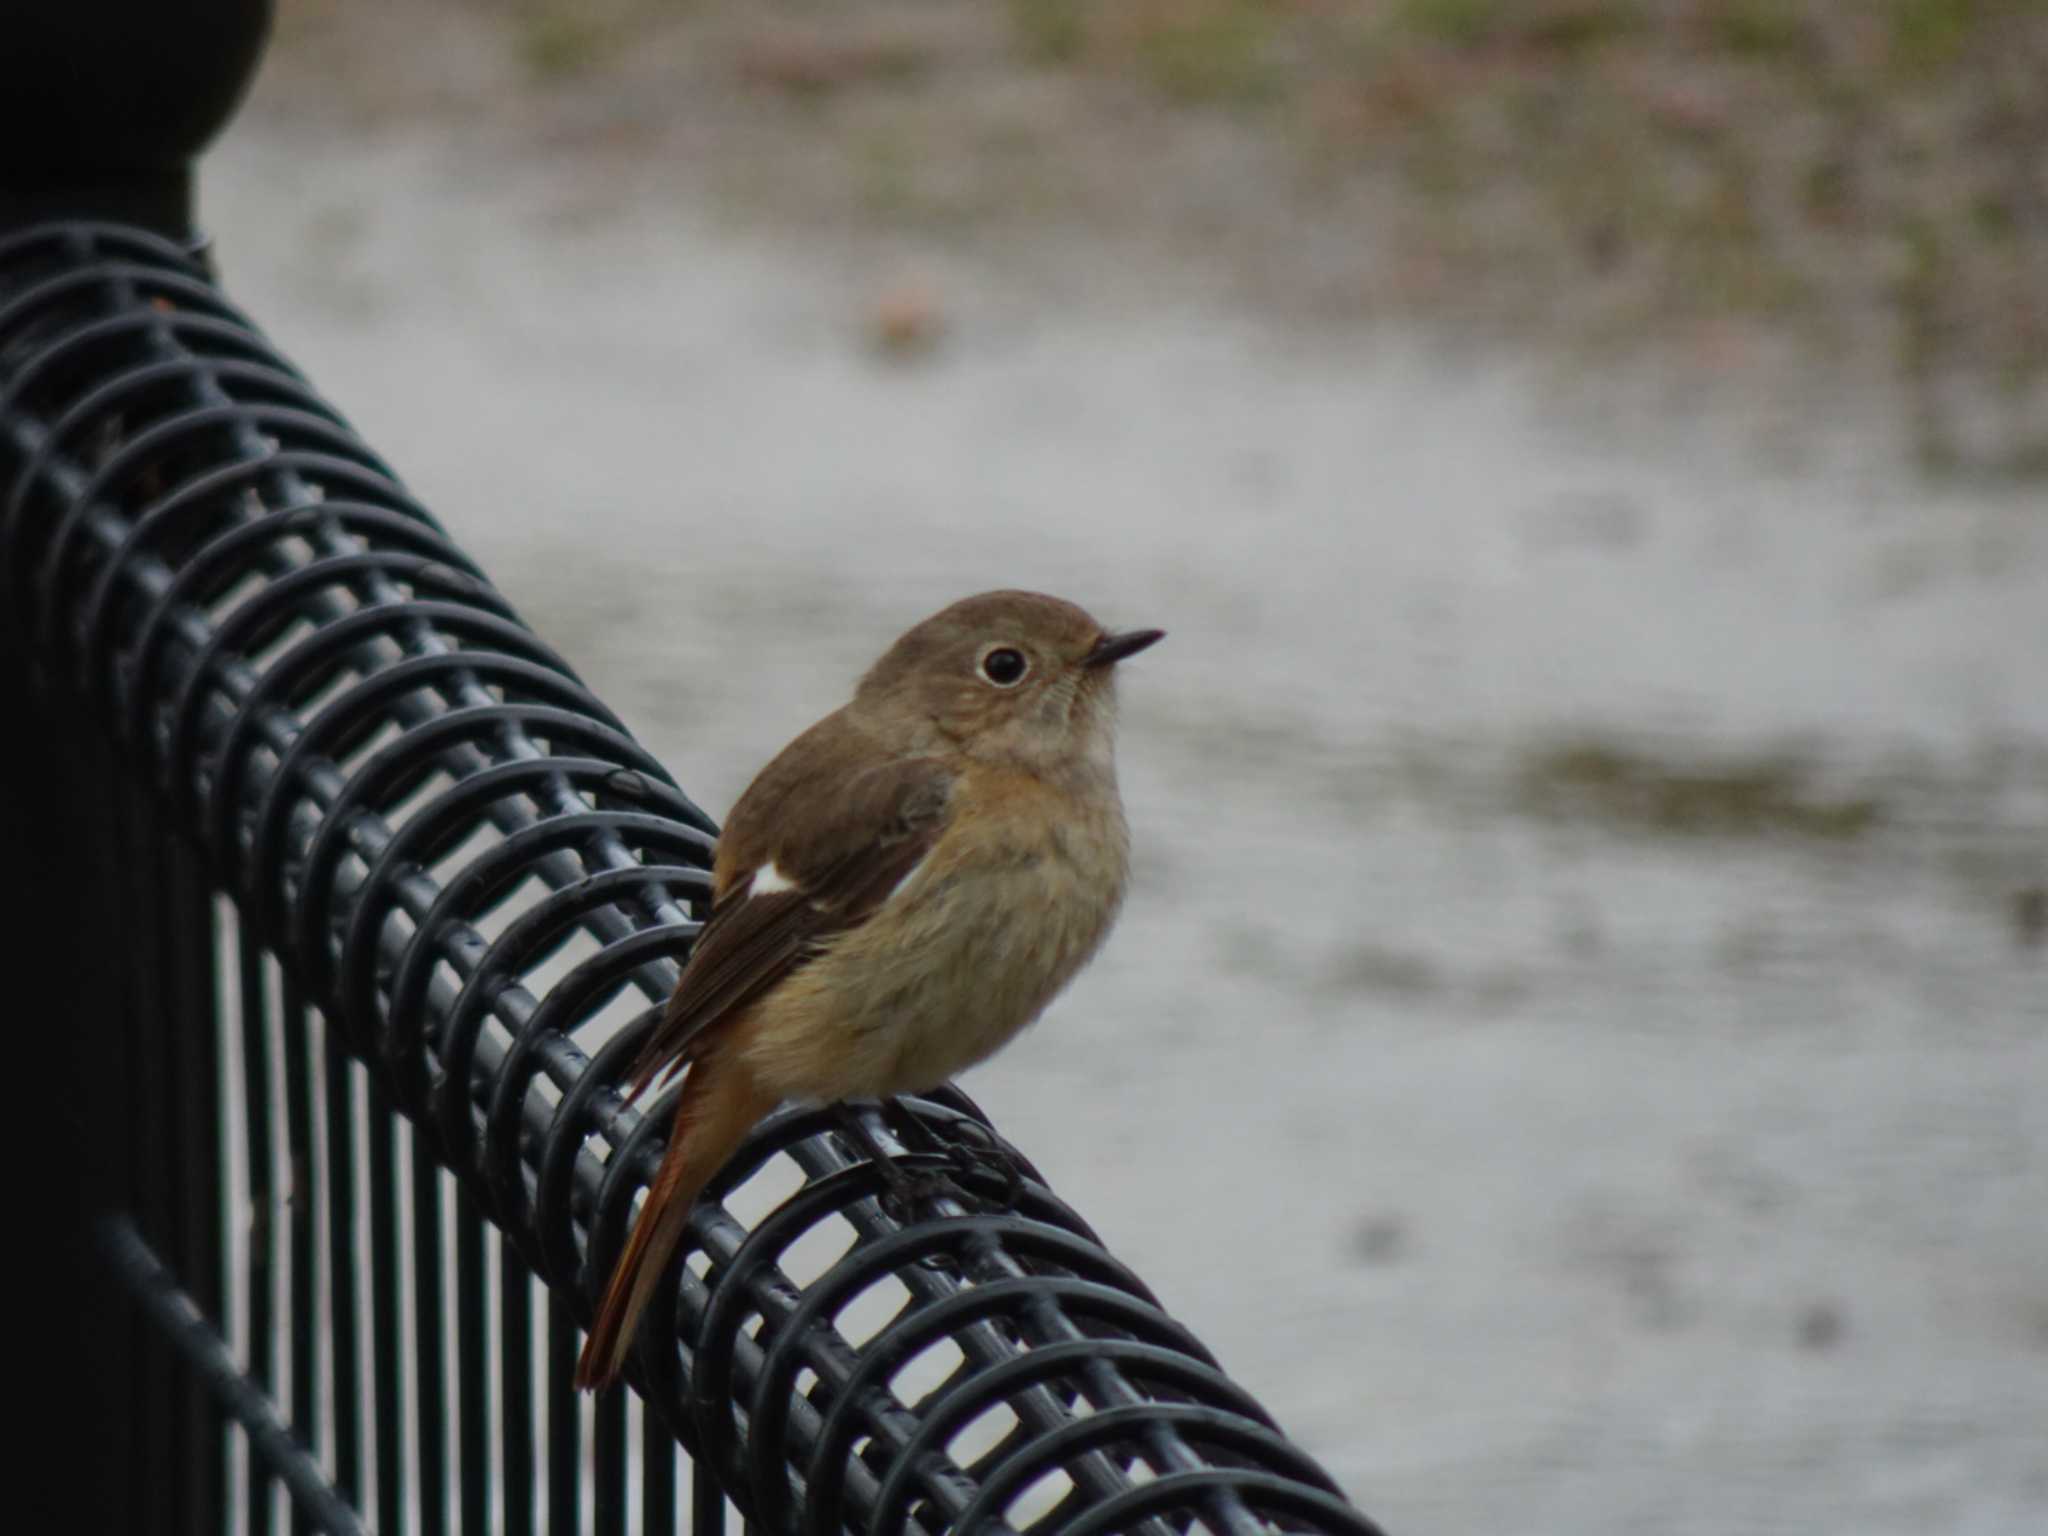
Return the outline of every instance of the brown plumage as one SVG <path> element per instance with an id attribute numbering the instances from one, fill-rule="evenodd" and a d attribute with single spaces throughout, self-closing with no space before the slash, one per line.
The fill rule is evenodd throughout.
<path id="1" fill-rule="evenodd" d="M 963 600 L 906 632 L 865 675 L 852 701 L 798 737 L 759 774 L 733 809 L 713 866 L 713 909 L 657 1030 L 633 1066 L 633 1093 L 688 1067 L 668 1148 L 605 1294 L 576 1372 L 579 1387 L 600 1388 L 615 1379 L 700 1191 L 758 1120 L 785 1098 L 826 1103 L 928 1089 L 992 1054 L 1032 1020 L 1097 949 L 1122 903 L 1129 842 L 1114 774 L 1114 664 L 1159 639 L 1158 630 L 1110 634 L 1075 605 L 1033 593 L 997 592 Z"/>

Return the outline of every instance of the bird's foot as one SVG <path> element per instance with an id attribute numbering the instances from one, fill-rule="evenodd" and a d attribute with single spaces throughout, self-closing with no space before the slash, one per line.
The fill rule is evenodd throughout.
<path id="1" fill-rule="evenodd" d="M 861 1109 L 852 1104 L 842 1104 L 837 1115 L 840 1133 L 871 1165 L 885 1186 L 877 1198 L 883 1210 L 900 1224 L 911 1225 L 920 1209 L 956 1193 L 948 1170 L 928 1167 L 911 1169 L 879 1144 L 863 1118 Z"/>
<path id="2" fill-rule="evenodd" d="M 986 1125 L 969 1118 L 955 1122 L 954 1130 L 959 1139 L 943 1146 L 943 1154 L 949 1161 L 955 1186 L 982 1210 L 997 1214 L 1015 1210 L 1024 1190 L 1024 1172 L 1017 1159 Z"/>
<path id="3" fill-rule="evenodd" d="M 943 1218 L 956 1213 L 946 1208 L 948 1203 L 973 1207 L 973 1196 L 959 1186 L 948 1169 L 923 1169 L 906 1172 L 896 1160 L 890 1160 L 879 1165 L 886 1187 L 878 1197 L 878 1202 L 885 1213 L 900 1225 L 910 1226 L 927 1217 Z"/>
<path id="4" fill-rule="evenodd" d="M 985 1127 L 965 1119 L 957 1124 L 960 1141 L 942 1141 L 893 1101 L 884 1101 L 883 1110 L 901 1141 L 925 1148 L 905 1157 L 895 1157 L 881 1149 L 855 1106 L 841 1106 L 839 1118 L 841 1132 L 872 1163 L 886 1187 L 879 1199 L 885 1213 L 908 1226 L 925 1210 L 943 1216 L 954 1212 L 933 1209 L 946 1200 L 973 1213 L 998 1213 L 1014 1209 L 1022 1193 L 1024 1178 L 1017 1161 Z M 914 1158 L 927 1166 L 905 1167 Z M 929 1166 L 933 1157 L 942 1160 L 942 1166 Z"/>

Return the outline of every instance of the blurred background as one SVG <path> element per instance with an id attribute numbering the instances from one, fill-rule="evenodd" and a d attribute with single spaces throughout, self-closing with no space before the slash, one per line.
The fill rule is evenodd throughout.
<path id="1" fill-rule="evenodd" d="M 255 98 L 205 165 L 201 210 L 229 286 L 714 814 L 903 627 L 956 597 L 1001 584 L 1047 589 L 1172 638 L 1128 673 L 1122 754 L 1139 874 L 1120 934 L 1039 1028 L 965 1084 L 1162 1297 L 1390 1532 L 2038 1532 L 2048 1525 L 2048 194 L 2048 4 L 2014 0 L 588 0 L 287 0 Z"/>

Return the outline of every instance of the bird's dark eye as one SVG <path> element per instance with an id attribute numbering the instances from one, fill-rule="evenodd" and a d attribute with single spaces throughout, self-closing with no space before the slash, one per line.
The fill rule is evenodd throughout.
<path id="1" fill-rule="evenodd" d="M 1011 687 L 1021 681 L 1028 671 L 1028 660 L 1020 650 L 1008 647 L 999 647 L 988 652 L 982 659 L 980 666 L 983 675 L 992 683 L 1001 687 Z"/>

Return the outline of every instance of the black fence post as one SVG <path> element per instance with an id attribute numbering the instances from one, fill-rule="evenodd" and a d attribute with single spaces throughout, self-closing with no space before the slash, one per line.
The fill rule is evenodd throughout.
<path id="1" fill-rule="evenodd" d="M 55 1090 L 20 1106 L 16 1124 L 33 1144 L 66 1148 L 49 1181 L 21 1180 L 33 1233 L 49 1235 L 52 1262 L 24 1269 L 37 1291 L 28 1312 L 54 1343 L 31 1343 L 34 1414 L 90 1447 L 89 1476 L 65 1483 L 47 1507 L 20 1510 L 27 1523 L 58 1530 L 217 1529 L 223 1512 L 224 1438 L 207 1393 L 113 1277 L 98 1221 L 123 1209 L 184 1260 L 182 1286 L 199 1304 L 219 1307 L 222 1233 L 212 1045 L 173 1053 L 181 1092 L 163 1097 L 142 1094 L 138 1002 L 160 987 L 179 990 L 174 1015 L 194 1024 L 214 1017 L 210 897 L 190 838 L 155 830 L 163 820 L 116 767 L 113 746 L 62 696 L 33 688 L 34 660 L 13 614 L 0 613 L 0 862 L 18 898 L 0 933 L 0 972 L 18 1006 L 12 1032 L 20 1066 Z M 271 0 L 75 0 L 10 8 L 0 28 L 0 237 L 50 218 L 114 220 L 191 241 L 193 160 L 226 122 L 251 81 L 271 17 Z M 140 1175 L 151 1162 L 177 1190 L 171 1204 L 141 1198 Z M 161 881 L 148 883 L 127 857 L 138 849 L 163 864 Z M 178 1111 L 173 1145 L 149 1119 L 160 1108 Z M 137 816 L 152 829 L 139 845 L 121 834 Z"/>
<path id="2" fill-rule="evenodd" d="M 66 0 L 60 4 L 10 5 L 0 32 L 0 230 L 56 217 L 114 220 L 182 239 L 191 233 L 193 165 L 197 155 L 228 121 L 252 80 L 270 24 L 273 0 Z"/>
<path id="3" fill-rule="evenodd" d="M 114 779 L 105 745 L 83 732 L 75 715 L 35 696 L 22 653 L 0 642 L 0 864 L 15 896 L 0 932 L 0 976 L 5 978 L 11 1070 L 48 1087 L 14 1106 L 14 1135 L 37 1154 L 59 1147 L 38 1176 L 18 1179 L 20 1236 L 37 1248 L 37 1257 L 17 1270 L 24 1317 L 35 1320 L 18 1347 L 16 1375 L 33 1416 L 88 1449 L 93 1474 L 53 1486 L 32 1477 L 24 1486 L 23 1525 L 47 1529 L 131 1530 L 130 1483 L 114 1473 L 131 1465 L 138 1437 L 129 1383 L 145 1339 L 128 1299 L 113 1282 L 97 1246 L 96 1215 L 125 1203 L 134 1142 L 125 1119 L 102 1109 L 125 1101 L 123 975 L 106 953 L 122 926 L 115 899 L 122 888 L 112 846 Z M 46 750 L 55 741 L 77 744 L 58 754 Z"/>

